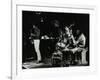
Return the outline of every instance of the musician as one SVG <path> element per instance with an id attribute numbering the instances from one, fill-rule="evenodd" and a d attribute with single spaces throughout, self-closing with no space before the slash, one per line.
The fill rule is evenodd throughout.
<path id="1" fill-rule="evenodd" d="M 76 30 L 76 34 L 74 35 L 75 39 L 75 44 L 77 47 L 75 54 L 77 54 L 79 55 L 76 55 L 76 59 L 74 60 L 80 60 L 79 58 L 81 58 L 81 63 L 82 64 L 87 64 L 86 57 L 86 55 L 87 49 L 85 48 L 86 44 L 86 38 L 84 34 L 78 29 Z M 79 56 L 80 56 L 81 57 L 79 57 Z"/>
<path id="2" fill-rule="evenodd" d="M 72 33 L 72 28 L 69 27 L 72 26 L 72 25 L 69 26 L 65 26 L 65 30 L 63 34 L 63 37 L 61 41 L 64 45 L 65 43 L 65 49 L 64 47 L 63 51 L 67 51 L 71 48 L 74 48 L 75 46 L 75 41 L 74 37 Z"/>
<path id="3" fill-rule="evenodd" d="M 37 54 L 37 63 L 41 62 L 41 54 L 39 49 L 40 45 L 40 38 L 39 40 L 40 36 L 40 29 L 35 25 L 33 25 L 33 27 L 31 31 L 31 37 L 28 38 L 32 40 L 32 44 L 34 44 L 35 51 Z"/>
<path id="4" fill-rule="evenodd" d="M 72 53 L 73 55 L 72 49 L 75 48 L 75 44 L 74 46 L 75 41 L 72 33 L 72 29 L 71 28 L 69 29 L 70 26 L 65 26 L 65 30 L 63 34 L 63 36 L 59 42 L 57 44 L 58 51 L 59 49 L 63 54 L 64 61 L 67 61 L 64 63 L 68 65 L 72 63 L 73 58 L 72 57 Z"/>
<path id="5" fill-rule="evenodd" d="M 67 32 L 66 31 L 67 34 L 66 35 L 70 34 L 68 35 L 70 35 L 69 38 L 64 38 L 66 39 L 68 44 L 65 48 L 65 49 L 62 50 L 65 51 L 66 51 L 71 54 L 73 53 L 75 55 L 71 55 L 73 56 L 71 57 L 73 61 L 74 59 L 76 63 L 83 64 L 87 64 L 86 57 L 86 55 L 87 49 L 85 49 L 86 39 L 85 35 L 78 29 L 77 28 L 73 36 L 72 31 L 73 30 L 70 30 L 68 31 L 68 28 L 67 27 L 65 28 Z M 70 31 L 72 32 L 69 32 L 69 31 Z"/>
<path id="6" fill-rule="evenodd" d="M 73 60 L 74 62 L 74 57 L 73 52 L 74 54 L 73 49 L 75 49 L 76 45 L 75 44 L 75 40 L 72 32 L 72 28 L 70 28 L 74 25 L 72 23 L 69 27 L 65 26 L 65 28 L 64 41 L 66 42 L 66 46 L 63 50 L 63 54 L 64 52 L 65 54 L 66 57 L 65 57 L 67 60 L 67 64 L 70 64 L 68 65 L 73 64 L 74 64 Z"/>
<path id="7" fill-rule="evenodd" d="M 61 37 L 62 33 L 61 25 L 59 21 L 55 19 L 56 20 L 51 21 L 51 29 L 50 34 L 53 38 L 58 39 Z"/>

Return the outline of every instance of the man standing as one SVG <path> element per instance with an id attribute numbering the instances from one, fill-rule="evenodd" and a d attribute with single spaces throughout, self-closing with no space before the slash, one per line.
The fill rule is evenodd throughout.
<path id="1" fill-rule="evenodd" d="M 37 54 L 37 62 L 38 64 L 41 60 L 41 54 L 39 49 L 40 47 L 40 38 L 39 40 L 40 36 L 40 30 L 37 26 L 33 25 L 33 27 L 31 31 L 31 37 L 28 38 L 32 40 L 32 44 L 34 44 L 34 47 Z"/>

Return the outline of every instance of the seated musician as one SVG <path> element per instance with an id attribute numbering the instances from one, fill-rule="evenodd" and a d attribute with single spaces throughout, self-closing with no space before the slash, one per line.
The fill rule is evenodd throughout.
<path id="1" fill-rule="evenodd" d="M 67 65 L 71 64 L 73 59 L 72 58 L 72 53 L 74 52 L 70 51 L 74 48 L 75 48 L 74 42 L 75 43 L 74 41 L 76 41 L 72 39 L 74 39 L 72 32 L 72 31 L 71 27 L 69 30 L 69 27 L 65 26 L 65 30 L 63 34 L 63 36 L 57 44 L 57 45 L 59 49 L 63 54 L 63 58 L 65 62 L 66 60 L 66 64 L 69 64 Z"/>
<path id="2" fill-rule="evenodd" d="M 66 45 L 64 49 L 62 50 L 64 54 L 65 52 L 65 55 L 64 55 L 67 60 L 67 64 L 73 64 L 74 57 L 73 54 L 73 49 L 76 47 L 74 38 L 72 33 L 72 29 L 70 27 L 74 25 L 70 25 L 69 27 L 65 27 L 64 41 L 65 44 L 66 42 Z"/>
<path id="3" fill-rule="evenodd" d="M 75 55 L 71 57 L 73 61 L 75 59 L 75 62 L 79 63 L 79 64 L 87 64 L 87 61 L 86 61 L 86 52 L 87 52 L 87 49 L 85 49 L 86 39 L 85 35 L 83 33 L 81 33 L 81 31 L 78 29 L 75 32 L 76 32 L 73 37 L 73 35 L 72 32 L 70 32 L 70 34 L 71 36 L 65 40 L 67 40 L 68 45 L 66 46 L 65 49 L 63 49 L 63 51 L 69 51 L 68 53 L 70 52 L 70 53 L 73 53 Z M 71 31 L 72 31 L 72 30 Z M 68 32 L 68 31 L 67 32 Z M 66 35 L 67 35 L 67 34 Z"/>
<path id="4" fill-rule="evenodd" d="M 75 60 L 81 60 L 81 63 L 79 64 L 87 64 L 86 57 L 86 55 L 87 49 L 85 48 L 86 44 L 86 38 L 84 34 L 78 29 L 76 30 L 76 34 L 74 35 L 75 39 L 75 45 L 77 46 L 75 51 L 76 55 L 75 59 L 76 58 Z M 80 55 L 80 53 L 81 53 L 81 54 Z M 80 58 L 82 59 L 79 59 Z"/>

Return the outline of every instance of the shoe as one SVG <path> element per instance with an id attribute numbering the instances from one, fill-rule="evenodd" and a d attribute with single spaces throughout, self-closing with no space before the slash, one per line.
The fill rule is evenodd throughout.
<path id="1" fill-rule="evenodd" d="M 42 63 L 42 61 L 38 61 L 35 63 L 39 64 L 37 63 Z"/>

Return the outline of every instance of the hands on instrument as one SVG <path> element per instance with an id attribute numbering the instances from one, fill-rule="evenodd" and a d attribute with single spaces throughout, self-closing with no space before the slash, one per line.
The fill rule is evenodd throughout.
<path id="1" fill-rule="evenodd" d="M 70 49 L 67 47 L 61 51 L 68 51 L 73 52 L 73 55 L 77 50 L 77 52 L 81 52 L 84 48 L 74 47 L 76 48 Z"/>

